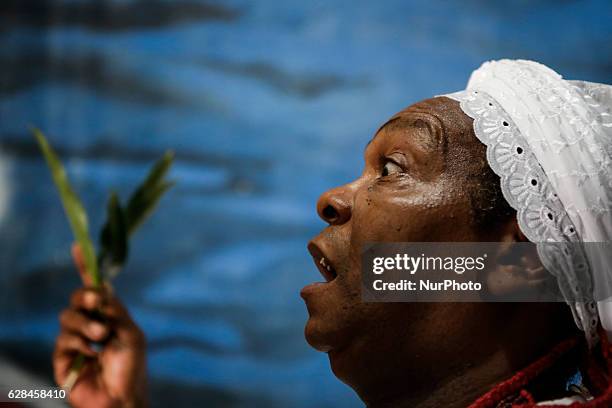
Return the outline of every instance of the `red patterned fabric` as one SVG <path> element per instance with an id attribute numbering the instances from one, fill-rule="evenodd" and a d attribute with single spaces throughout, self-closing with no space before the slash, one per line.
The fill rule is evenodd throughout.
<path id="1" fill-rule="evenodd" d="M 534 408 L 538 407 L 537 403 L 526 389 L 530 383 L 563 357 L 578 346 L 580 342 L 578 338 L 573 338 L 560 343 L 549 353 L 523 369 L 507 380 L 499 384 L 475 401 L 469 408 L 496 408 L 514 395 L 522 402 L 509 404 L 514 408 Z M 585 403 L 574 403 L 570 405 L 546 405 L 547 408 L 612 408 L 612 348 L 605 334 L 601 334 L 600 346 L 591 354 L 591 358 L 587 365 L 587 375 L 589 382 L 592 386 L 591 390 L 595 398 Z"/>

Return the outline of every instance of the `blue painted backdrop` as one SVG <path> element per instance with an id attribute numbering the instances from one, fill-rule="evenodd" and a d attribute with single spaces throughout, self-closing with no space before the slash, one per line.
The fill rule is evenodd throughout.
<path id="1" fill-rule="evenodd" d="M 332 376 L 325 355 L 310 350 L 301 335 L 307 314 L 298 294 L 300 287 L 318 277 L 304 246 L 323 225 L 315 214 L 315 199 L 327 188 L 351 180 L 360 170 L 363 147 L 379 124 L 396 111 L 419 99 L 463 88 L 470 72 L 484 60 L 503 57 L 536 59 L 550 66 L 567 77 L 612 82 L 612 3 L 607 0 L 573 1 L 518 0 L 406 1 L 189 1 L 133 0 L 97 1 L 1 0 L 0 13 L 0 353 L 31 372 L 50 378 L 50 355 L 57 328 L 56 316 L 79 283 L 69 257 L 71 236 L 57 195 L 26 125 L 42 127 L 61 154 L 91 216 L 94 231 L 101 225 L 106 195 L 113 188 L 125 196 L 164 149 L 175 149 L 177 160 L 171 176 L 180 182 L 164 199 L 153 219 L 134 237 L 130 262 L 115 286 L 148 336 L 151 385 L 155 406 L 188 406 L 205 401 L 211 406 L 342 407 L 360 404 L 351 391 Z"/>

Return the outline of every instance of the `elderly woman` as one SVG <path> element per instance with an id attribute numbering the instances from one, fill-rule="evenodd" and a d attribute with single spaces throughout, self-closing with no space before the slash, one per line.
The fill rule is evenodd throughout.
<path id="1" fill-rule="evenodd" d="M 487 63 L 474 72 L 465 91 L 419 102 L 396 114 L 381 127 L 366 149 L 364 172 L 355 181 L 322 194 L 317 206 L 320 217 L 329 224 L 308 246 L 326 282 L 309 285 L 301 291 L 310 315 L 305 331 L 306 339 L 313 347 L 328 354 L 334 375 L 353 388 L 367 405 L 374 407 L 457 407 L 566 406 L 573 403 L 600 407 L 612 406 L 612 359 L 605 329 L 612 330 L 612 314 L 607 302 L 575 301 L 579 295 L 610 284 L 612 254 L 583 249 L 581 242 L 610 242 L 612 238 L 612 121 L 610 117 L 612 90 L 606 85 L 567 81 L 548 68 L 534 62 L 505 60 Z M 541 261 L 556 278 L 569 303 L 364 303 L 361 297 L 361 249 L 366 242 L 529 242 L 557 242 L 574 244 L 566 255 L 540 251 Z M 69 396 L 74 406 L 137 406 L 145 404 L 144 337 L 116 298 L 107 292 L 82 289 L 74 293 L 70 307 L 61 314 L 61 330 L 53 359 L 57 383 L 64 385 L 73 356 L 79 351 L 90 357 Z M 577 286 L 577 261 L 586 265 L 590 287 Z M 99 310 L 106 316 L 105 323 L 88 318 L 90 310 Z M 89 343 L 106 339 L 104 348 L 98 352 Z M 83 270 L 77 247 L 75 259 Z"/>

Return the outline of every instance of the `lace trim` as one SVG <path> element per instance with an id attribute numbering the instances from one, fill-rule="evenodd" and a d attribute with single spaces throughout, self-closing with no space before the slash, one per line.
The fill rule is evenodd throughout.
<path id="1" fill-rule="evenodd" d="M 581 245 L 569 245 L 580 241 L 577 231 L 549 180 L 526 141 L 508 114 L 491 96 L 481 91 L 462 91 L 444 96 L 459 101 L 463 112 L 474 119 L 473 126 L 476 137 L 487 146 L 487 160 L 491 168 L 501 178 L 501 189 L 506 200 L 517 212 L 517 221 L 522 231 L 529 240 L 536 243 L 541 261 L 549 272 L 557 278 L 561 292 L 566 299 L 591 299 L 592 287 L 589 264 Z M 575 321 L 578 327 L 585 332 L 589 346 L 595 345 L 598 340 L 597 326 L 599 321 L 595 302 L 580 302 L 568 301 Z M 542 245 L 555 242 L 560 245 Z"/>

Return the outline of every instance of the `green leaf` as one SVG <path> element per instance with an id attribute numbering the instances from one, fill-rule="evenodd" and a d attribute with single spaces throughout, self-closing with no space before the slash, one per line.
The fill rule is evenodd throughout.
<path id="1" fill-rule="evenodd" d="M 117 269 L 124 264 L 128 253 L 128 239 L 125 215 L 119 201 L 118 195 L 114 191 L 110 196 L 107 208 L 107 221 L 102 230 L 100 236 L 101 249 L 100 264 L 103 270 L 108 268 Z"/>
<path id="2" fill-rule="evenodd" d="M 48 142 L 40 130 L 33 128 L 32 131 L 37 140 L 51 172 L 53 180 L 59 192 L 64 209 L 67 216 L 74 236 L 81 249 L 87 271 L 91 278 L 93 285 L 97 287 L 101 284 L 101 280 L 98 269 L 95 250 L 90 237 L 88 227 L 88 220 L 87 215 L 80 200 L 71 187 L 64 168 L 57 155 Z"/>
<path id="3" fill-rule="evenodd" d="M 162 158 L 156 162 L 141 185 L 134 191 L 125 209 L 121 206 L 117 194 L 113 193 L 110 198 L 107 208 L 107 220 L 100 234 L 101 251 L 99 259 L 99 267 L 105 279 L 112 279 L 120 270 L 127 258 L 129 246 L 129 237 L 144 221 L 152 212 L 163 194 L 174 184 L 163 180 L 173 162 L 173 153 L 167 151 Z"/>
<path id="4" fill-rule="evenodd" d="M 172 164 L 174 156 L 173 152 L 168 151 L 164 155 L 152 168 L 144 181 L 135 191 L 129 199 L 125 212 L 128 235 L 131 235 L 146 219 L 151 214 L 161 197 L 174 183 L 162 180 Z"/>

